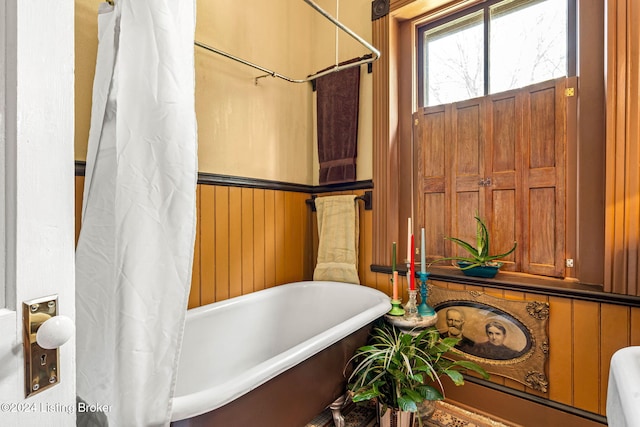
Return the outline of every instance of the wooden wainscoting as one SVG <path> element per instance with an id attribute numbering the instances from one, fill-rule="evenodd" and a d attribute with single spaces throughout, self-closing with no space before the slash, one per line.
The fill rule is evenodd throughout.
<path id="1" fill-rule="evenodd" d="M 433 280 L 433 285 L 448 289 L 484 292 L 489 295 L 512 300 L 535 300 L 549 303 L 550 313 L 548 326 L 549 352 L 547 371 L 549 386 L 547 393 L 538 392 L 512 380 L 494 376 L 489 380 L 493 383 L 533 396 L 533 401 L 515 399 L 516 406 L 480 399 L 461 390 L 452 390 L 448 395 L 461 403 L 524 425 L 530 425 L 540 407 L 536 402 L 549 401 L 550 407 L 555 402 L 583 411 L 602 416 L 606 416 L 606 399 L 610 361 L 614 352 L 624 347 L 640 344 L 640 308 L 567 297 L 546 296 L 529 292 L 519 292 L 444 282 Z M 584 418 L 575 417 L 574 423 L 562 423 L 567 426 L 589 425 Z M 560 412 L 551 410 L 551 417 L 555 414 L 562 419 Z"/>
<path id="2" fill-rule="evenodd" d="M 310 252 L 310 210 L 304 201 L 310 196 L 305 193 L 199 184 L 197 193 L 198 217 L 197 235 L 194 259 L 194 272 L 190 297 L 189 308 L 222 300 L 286 283 L 310 279 L 312 270 Z"/>

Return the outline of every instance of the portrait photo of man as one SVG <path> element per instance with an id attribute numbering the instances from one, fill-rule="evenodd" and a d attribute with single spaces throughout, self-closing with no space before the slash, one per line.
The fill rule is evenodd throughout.
<path id="1" fill-rule="evenodd" d="M 454 347 L 465 352 L 470 353 L 476 342 L 463 334 L 463 330 L 465 322 L 465 316 L 460 310 L 453 308 L 448 308 L 445 313 L 446 319 L 447 330 L 441 334 L 442 338 L 447 337 L 459 338 L 460 340 Z"/>

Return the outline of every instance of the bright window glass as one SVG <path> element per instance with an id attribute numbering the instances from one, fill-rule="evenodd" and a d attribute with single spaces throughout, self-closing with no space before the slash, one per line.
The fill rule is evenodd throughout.
<path id="1" fill-rule="evenodd" d="M 426 99 L 429 105 L 435 105 L 453 102 L 484 95 L 484 73 L 483 10 L 435 28 L 424 33 L 424 59 L 426 82 L 424 86 Z"/>
<path id="2" fill-rule="evenodd" d="M 567 69 L 567 0 L 524 1 L 514 0 L 495 5 L 490 8 L 489 79 L 489 92 L 494 93 L 522 87 L 539 82 L 565 76 Z"/>
<path id="3" fill-rule="evenodd" d="M 487 0 L 486 3 L 473 7 L 467 13 L 463 12 L 419 28 L 421 80 L 420 85 L 422 106 L 445 104 L 527 86 L 536 83 L 568 75 L 568 0 Z"/>

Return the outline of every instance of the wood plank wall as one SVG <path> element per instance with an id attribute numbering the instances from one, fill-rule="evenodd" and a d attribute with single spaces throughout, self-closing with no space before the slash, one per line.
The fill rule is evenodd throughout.
<path id="1" fill-rule="evenodd" d="M 306 193 L 208 185 L 198 185 L 198 225 L 192 287 L 189 308 L 293 281 L 311 279 L 315 264 L 318 237 L 315 216 L 305 202 L 311 196 Z M 434 285 L 457 290 L 479 290 L 493 296 L 516 300 L 536 300 L 550 302 L 549 330 L 550 354 L 547 369 L 550 390 L 546 393 L 535 392 L 512 380 L 493 377 L 492 382 L 512 389 L 600 415 L 605 415 L 609 362 L 612 354 L 620 348 L 631 345 L 640 345 L 640 308 L 560 297 L 549 297 L 529 292 L 516 292 L 434 281 Z M 360 202 L 360 256 L 359 271 L 362 284 L 391 294 L 389 275 L 371 272 L 372 252 L 373 211 L 365 211 Z M 76 216 L 80 217 L 83 177 L 76 177 Z M 519 398 L 520 413 L 528 413 L 536 404 Z M 331 194 L 364 194 L 361 190 Z M 404 295 L 406 301 L 406 280 L 402 279 Z M 473 400 L 460 402 L 473 408 Z"/>
<path id="2" fill-rule="evenodd" d="M 550 307 L 548 334 L 550 350 L 547 371 L 549 382 L 549 389 L 547 394 L 532 390 L 515 381 L 494 376 L 489 381 L 517 390 L 599 415 L 606 415 L 606 398 L 610 360 L 615 351 L 626 346 L 640 345 L 640 308 L 594 302 L 561 297 L 550 297 L 528 292 L 501 291 L 497 289 L 433 281 L 433 285 L 448 289 L 474 291 L 480 291 L 492 296 L 513 300 L 532 300 L 548 302 Z M 474 402 L 465 402 L 471 406 Z"/>
<path id="3" fill-rule="evenodd" d="M 640 11 L 635 0 L 609 0 L 607 4 L 607 93 L 606 158 L 605 278 L 604 282 L 606 291 L 640 296 L 640 224 L 638 220 L 640 213 L 640 175 L 638 166 L 640 162 L 640 124 L 638 117 L 640 110 L 640 99 L 638 95 L 640 88 L 640 60 L 638 53 L 640 46 L 640 29 L 636 23 L 640 16 Z"/>
<path id="4" fill-rule="evenodd" d="M 286 283 L 310 279 L 313 265 L 310 255 L 311 233 L 310 222 L 311 212 L 305 202 L 310 196 L 305 193 L 199 184 L 197 191 L 197 203 L 198 221 L 194 257 L 194 267 L 189 304 L 189 308 L 203 305 Z"/>

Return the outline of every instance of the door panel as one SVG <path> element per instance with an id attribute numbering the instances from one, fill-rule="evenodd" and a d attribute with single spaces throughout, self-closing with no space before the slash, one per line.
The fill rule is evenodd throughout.
<path id="1" fill-rule="evenodd" d="M 518 171 L 520 163 L 522 147 L 520 142 L 522 138 L 521 119 L 522 115 L 521 100 L 518 91 L 511 91 L 506 93 L 494 95 L 488 98 L 490 107 L 487 112 L 487 141 L 492 142 L 487 146 L 486 161 L 486 175 L 491 181 L 485 188 L 486 194 L 486 219 L 491 232 L 491 245 L 490 253 L 495 254 L 503 253 L 509 250 L 522 234 L 518 217 L 518 206 L 522 199 L 520 195 L 521 177 Z M 503 270 L 516 271 L 521 270 L 521 250 L 518 250 L 500 261 L 504 262 Z"/>
<path id="2" fill-rule="evenodd" d="M 444 237 L 446 234 L 447 217 L 445 213 L 446 211 L 446 201 L 443 193 L 424 193 L 423 204 L 427 213 L 424 218 L 425 224 L 425 257 L 430 260 L 440 257 L 444 252 Z"/>
<path id="3" fill-rule="evenodd" d="M 467 192 L 457 192 L 455 199 L 456 210 L 451 218 L 453 222 L 452 227 L 453 230 L 451 235 L 468 242 L 475 246 L 476 238 L 476 223 L 474 216 L 477 211 L 480 204 L 480 198 L 479 191 L 471 191 Z M 448 254 L 455 256 L 468 256 L 468 253 L 462 249 L 457 245 L 446 242 L 450 246 Z"/>
<path id="4" fill-rule="evenodd" d="M 553 224 L 555 217 L 555 191 L 551 188 L 535 188 L 530 190 L 529 194 L 530 208 L 529 219 L 530 217 L 528 234 L 536 238 L 531 240 L 527 249 L 528 256 L 527 261 L 531 271 L 538 271 L 553 267 L 555 263 L 555 255 L 554 251 L 555 243 L 555 228 Z"/>
<path id="5" fill-rule="evenodd" d="M 445 109 L 440 107 L 434 108 L 425 108 L 414 114 L 414 131 L 418 142 L 414 146 L 418 177 L 416 200 L 421 200 L 417 207 L 417 218 L 416 229 L 425 228 L 425 250 L 427 259 L 438 258 L 444 253 L 444 236 L 448 234 L 448 223 L 447 219 L 449 210 L 448 196 L 447 171 L 449 167 L 449 157 L 447 153 L 447 139 L 448 135 Z"/>
<path id="6" fill-rule="evenodd" d="M 523 218 L 528 238 L 523 246 L 523 271 L 534 274 L 562 277 L 564 273 L 565 229 L 565 160 L 566 132 L 566 99 L 564 93 L 566 78 L 531 86 L 523 95 L 523 144 L 525 145 L 522 170 L 523 182 Z"/>
<path id="7" fill-rule="evenodd" d="M 476 234 L 476 223 L 474 216 L 485 212 L 485 194 L 484 187 L 479 184 L 485 179 L 485 99 L 475 99 L 454 104 L 451 110 L 452 132 L 452 138 L 450 146 L 452 153 L 451 183 L 452 187 L 452 204 L 451 213 L 452 223 L 450 235 L 457 237 L 469 242 L 475 242 Z M 457 255 L 467 255 L 455 245 L 446 254 Z"/>
<path id="8" fill-rule="evenodd" d="M 515 188 L 501 190 L 491 190 L 492 197 L 491 204 L 492 209 L 491 216 L 494 222 L 489 225 L 491 230 L 491 244 L 490 253 L 494 254 L 498 254 L 506 252 L 511 249 L 514 243 L 518 238 L 517 227 L 518 229 L 517 213 L 516 192 Z M 504 264 L 502 268 L 504 270 L 512 271 L 516 270 L 516 261 L 518 261 L 517 267 L 519 268 L 519 259 L 515 252 L 500 260 Z"/>

